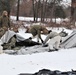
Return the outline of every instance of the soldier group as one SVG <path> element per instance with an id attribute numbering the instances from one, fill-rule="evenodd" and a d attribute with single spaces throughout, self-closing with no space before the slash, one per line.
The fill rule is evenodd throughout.
<path id="1" fill-rule="evenodd" d="M 32 39 L 32 38 L 37 37 L 37 42 L 39 42 L 39 38 L 40 39 L 43 45 L 43 48 L 45 46 L 47 41 L 50 39 L 49 45 L 49 49 L 50 51 L 53 50 L 58 50 L 59 48 L 60 43 L 61 39 L 61 37 L 63 37 L 62 33 L 51 32 L 53 31 L 49 30 L 51 31 L 48 31 L 45 26 L 39 25 L 33 25 L 29 27 L 28 27 L 26 32 L 30 32 L 33 36 L 27 39 L 33 40 Z M 11 29 L 10 20 L 8 16 L 8 12 L 7 11 L 3 11 L 2 16 L 0 18 L 0 39 L 6 32 L 7 31 L 10 29 Z M 14 46 L 15 46 L 16 41 L 16 37 L 12 37 L 11 39 L 12 40 L 7 43 L 2 44 L 4 50 L 5 49 L 10 49 Z M 41 34 L 48 34 L 48 35 L 44 41 L 43 40 L 41 37 Z M 13 45 L 13 43 L 14 43 L 14 44 Z"/>

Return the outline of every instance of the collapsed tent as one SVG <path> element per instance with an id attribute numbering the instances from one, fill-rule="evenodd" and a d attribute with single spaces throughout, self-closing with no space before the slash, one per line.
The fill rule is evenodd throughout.
<path id="1" fill-rule="evenodd" d="M 69 48 L 76 47 L 76 30 L 74 31 L 68 36 L 64 39 L 60 45 L 61 48 Z"/>
<path id="2" fill-rule="evenodd" d="M 11 31 L 11 30 L 6 31 L 6 33 L 1 37 L 0 42 L 3 47 L 3 48 L 5 50 L 5 49 L 11 49 L 15 47 L 19 47 L 19 46 L 35 46 L 35 45 L 41 45 L 41 43 L 40 42 L 37 42 L 37 39 L 35 38 L 31 40 L 30 39 L 27 39 L 33 35 L 31 33 L 19 32 L 18 33 L 15 33 L 14 31 Z M 47 37 L 45 35 L 41 35 L 43 37 L 44 37 L 43 40 Z M 11 38 L 14 37 L 14 39 Z M 8 48 L 8 45 L 10 48 Z M 15 42 L 13 40 L 15 40 Z M 11 44 L 10 42 L 12 42 Z M 13 46 L 11 46 L 13 44 Z M 15 43 L 13 44 L 13 43 Z M 13 47 L 11 48 L 11 47 Z M 11 39 L 12 39 L 12 40 Z M 8 43 L 9 43 L 9 44 Z M 14 44 L 15 44 L 15 45 Z"/>
<path id="3" fill-rule="evenodd" d="M 11 47 L 16 47 L 16 46 L 34 46 L 34 45 L 40 45 L 41 44 L 32 40 L 28 39 L 31 36 L 27 37 L 27 35 L 24 37 L 23 36 L 19 35 L 19 33 L 16 33 L 14 31 L 10 31 L 10 30 L 6 31 L 6 33 L 1 37 L 1 39 L 0 39 L 0 43 L 3 46 L 4 49 L 8 49 L 8 47 L 12 46 Z M 4 46 L 8 46 L 4 48 Z M 25 32 L 24 34 L 26 34 Z M 12 39 L 12 38 L 14 38 Z M 21 34 L 21 33 L 20 33 Z M 10 49 L 11 49 L 11 48 Z"/>
<path id="4" fill-rule="evenodd" d="M 5 31 L 7 32 L 2 36 L 0 40 L 0 44 L 8 43 L 8 42 L 11 38 L 12 37 L 16 34 L 14 31 L 7 30 L 9 31 Z"/>

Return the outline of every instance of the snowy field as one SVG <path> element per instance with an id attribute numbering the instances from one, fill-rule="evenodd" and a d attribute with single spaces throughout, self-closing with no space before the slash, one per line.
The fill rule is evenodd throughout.
<path id="1" fill-rule="evenodd" d="M 37 72 L 41 69 L 45 69 L 43 68 L 53 70 L 67 71 L 71 71 L 71 69 L 72 69 L 76 70 L 76 48 L 71 48 L 69 49 L 61 49 L 58 51 L 50 52 L 44 51 L 37 53 L 29 53 L 22 55 L 23 54 L 19 55 L 11 55 L 3 53 L 4 54 L 0 54 L 0 75 L 17 75 L 21 73 L 33 73 Z M 70 34 L 72 31 L 70 30 L 65 29 L 66 32 Z M 60 32 L 62 29 L 58 30 L 59 29 L 54 29 L 52 30 Z M 30 52 L 32 49 L 33 48 L 29 48 Z M 46 48 L 46 47 L 42 49 L 42 50 Z"/>
<path id="2" fill-rule="evenodd" d="M 45 68 L 46 69 L 54 70 L 67 71 L 71 71 L 71 69 L 72 69 L 76 70 L 76 48 L 72 48 L 74 49 L 64 49 L 66 50 L 62 49 L 57 52 L 49 52 L 39 53 L 33 54 L 29 55 L 31 54 L 25 55 L 15 55 L 1 54 L 0 57 L 0 75 L 18 75 L 20 73 L 34 73 L 40 70 L 41 69 Z"/>
<path id="3" fill-rule="evenodd" d="M 3 53 L 4 54 L 0 54 L 0 75 L 17 75 L 21 73 L 33 73 L 37 72 L 41 69 L 45 69 L 43 68 L 53 70 L 67 71 L 71 71 L 71 69 L 74 69 L 75 71 L 76 67 L 76 48 L 72 48 L 68 49 L 60 49 L 59 51 L 51 52 L 44 51 L 37 53 L 31 53 L 33 54 L 29 53 L 22 55 L 23 54 L 19 55 L 11 55 Z M 70 34 L 72 31 L 68 30 L 64 30 Z M 29 47 L 29 51 L 35 51 L 33 50 L 32 50 L 32 46 L 30 49 Z M 46 49 L 46 47 L 44 48 L 41 50 Z M 52 29 L 55 30 L 57 29 Z"/>

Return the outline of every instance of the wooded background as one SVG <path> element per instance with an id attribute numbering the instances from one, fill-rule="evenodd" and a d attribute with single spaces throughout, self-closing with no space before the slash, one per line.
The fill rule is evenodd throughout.
<path id="1" fill-rule="evenodd" d="M 18 16 L 30 17 L 34 17 L 34 21 L 37 22 L 39 17 L 40 19 L 41 17 L 41 22 L 45 22 L 43 21 L 48 19 L 46 18 L 50 18 L 50 21 L 52 21 L 52 18 L 56 18 L 54 19 L 59 18 L 64 18 L 69 17 L 70 18 L 72 14 L 72 16 L 74 15 L 70 12 L 72 12 L 71 9 L 72 8 L 74 4 L 72 3 L 75 3 L 76 0 L 72 0 L 71 3 L 72 6 L 69 5 L 65 6 L 66 4 L 65 5 L 61 3 L 65 1 L 63 0 L 0 0 L 0 14 L 1 14 L 3 10 L 7 10 L 9 14 L 10 15 L 17 16 L 17 20 L 18 20 Z"/>

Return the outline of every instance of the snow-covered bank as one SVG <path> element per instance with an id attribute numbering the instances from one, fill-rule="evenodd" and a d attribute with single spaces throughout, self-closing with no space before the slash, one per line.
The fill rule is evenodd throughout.
<path id="1" fill-rule="evenodd" d="M 29 22 L 34 21 L 34 18 L 32 17 L 24 17 L 20 16 L 19 19 L 21 21 L 25 21 Z M 59 24 L 64 21 L 68 22 L 70 20 L 67 18 L 63 19 L 59 18 L 56 19 L 56 21 L 53 17 L 52 21 L 55 22 L 55 20 L 58 25 Z M 15 20 L 16 22 L 16 16 L 10 16 L 11 21 L 12 20 Z M 47 18 L 47 20 L 45 19 L 46 22 L 50 22 L 50 18 Z M 39 19 L 38 17 L 38 21 L 41 21 L 40 17 Z"/>
<path id="2" fill-rule="evenodd" d="M 46 68 L 47 69 L 54 70 L 67 71 L 71 71 L 69 70 L 74 69 L 75 71 L 76 67 L 76 48 L 72 48 L 74 49 L 62 49 L 57 52 L 48 52 L 38 53 L 30 55 L 31 54 L 25 55 L 13 55 L 1 54 L 0 57 L 0 75 L 18 75 L 20 73 L 34 73 L 41 69 Z"/>

